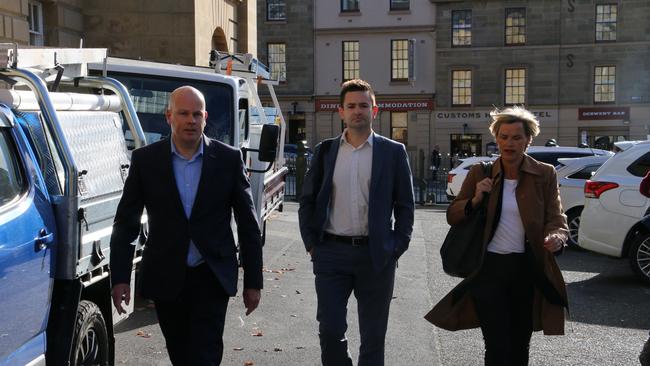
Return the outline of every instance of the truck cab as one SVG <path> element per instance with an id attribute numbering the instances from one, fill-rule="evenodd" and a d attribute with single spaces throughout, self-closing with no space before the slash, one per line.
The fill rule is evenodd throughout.
<path id="1" fill-rule="evenodd" d="M 286 124 L 282 116 L 273 88 L 277 81 L 271 80 L 268 70 L 250 54 L 230 54 L 214 51 L 212 55 L 212 67 L 188 66 L 109 57 L 105 64 L 96 63 L 88 65 L 92 74 L 99 75 L 106 69 L 106 76 L 119 80 L 128 89 L 148 142 L 154 142 L 171 135 L 165 116 L 169 94 L 178 87 L 188 85 L 195 87 L 205 95 L 208 115 L 205 131 L 206 136 L 241 149 L 248 172 L 260 230 L 265 233 L 266 223 L 274 211 L 283 208 L 285 177 L 289 170 L 285 166 L 283 151 Z M 264 107 L 258 95 L 258 87 L 267 87 L 272 95 L 274 108 Z M 261 157 L 258 150 L 269 150 L 271 156 Z M 277 126 L 277 131 L 264 133 L 273 126 Z M 267 117 L 265 112 L 273 110 Z"/>

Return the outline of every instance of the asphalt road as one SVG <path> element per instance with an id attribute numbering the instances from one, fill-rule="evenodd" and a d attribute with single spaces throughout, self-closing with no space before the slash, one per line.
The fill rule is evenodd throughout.
<path id="1" fill-rule="evenodd" d="M 535 332 L 531 346 L 531 365 L 638 365 L 637 358 L 650 328 L 650 288 L 637 281 L 625 260 L 612 259 L 587 252 L 569 250 L 558 259 L 567 283 L 570 300 L 570 318 L 565 336 L 546 337 Z M 315 316 L 316 307 L 312 268 L 298 234 L 297 204 L 285 204 L 285 212 L 277 214 L 267 227 L 267 241 L 264 251 L 266 272 L 261 306 L 247 318 L 240 296 L 231 300 L 226 322 L 224 366 L 258 365 L 271 366 L 302 365 L 320 365 L 320 354 Z M 449 332 L 433 327 L 421 317 L 459 281 L 443 274 L 438 251 L 448 229 L 444 215 L 444 208 L 417 209 L 413 238 L 410 248 L 400 260 L 387 338 L 386 365 L 482 365 L 483 347 L 480 330 Z M 116 328 L 116 365 L 170 365 L 152 306 L 145 301 L 138 300 L 134 314 Z M 358 326 L 356 320 L 356 305 L 352 296 L 349 306 L 349 324 L 348 337 L 353 360 L 358 353 Z"/>

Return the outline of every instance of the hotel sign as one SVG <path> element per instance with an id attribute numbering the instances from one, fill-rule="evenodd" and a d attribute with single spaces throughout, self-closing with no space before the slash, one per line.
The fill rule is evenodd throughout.
<path id="1" fill-rule="evenodd" d="M 439 110 L 435 112 L 436 122 L 458 122 L 462 123 L 473 122 L 487 122 L 491 121 L 490 110 L 461 111 L 455 110 Z M 537 118 L 541 122 L 553 122 L 557 121 L 557 110 L 539 109 L 532 109 L 531 111 Z"/>
<path id="2" fill-rule="evenodd" d="M 590 108 L 578 108 L 578 120 L 629 120 L 630 116 L 630 107 L 592 107 Z"/>
<path id="3" fill-rule="evenodd" d="M 432 111 L 434 104 L 433 99 L 427 99 L 425 100 L 381 100 L 377 102 L 380 111 L 416 111 L 421 110 Z M 337 111 L 339 107 L 338 101 L 330 100 L 316 100 L 315 105 L 315 109 L 317 112 L 322 111 Z"/>

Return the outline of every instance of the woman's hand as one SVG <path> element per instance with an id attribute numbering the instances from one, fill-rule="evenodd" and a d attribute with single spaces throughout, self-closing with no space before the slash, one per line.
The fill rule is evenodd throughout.
<path id="1" fill-rule="evenodd" d="M 544 240 L 544 248 L 550 252 L 553 253 L 562 250 L 565 245 L 565 243 L 563 237 L 557 234 L 549 234 Z"/>
<path id="2" fill-rule="evenodd" d="M 478 204 L 482 201 L 484 194 L 484 193 L 488 193 L 491 191 L 492 185 L 492 179 L 490 178 L 484 178 L 484 179 L 480 181 L 476 184 L 475 193 L 474 197 L 472 199 L 472 207 L 477 207 Z"/>

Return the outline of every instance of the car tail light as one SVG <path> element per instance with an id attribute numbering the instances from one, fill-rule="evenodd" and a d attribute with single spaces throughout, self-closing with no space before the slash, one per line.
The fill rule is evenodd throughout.
<path id="1" fill-rule="evenodd" d="M 616 183 L 610 182 L 602 182 L 587 180 L 584 187 L 584 194 L 586 198 L 594 198 L 598 199 L 602 193 L 620 186 Z"/>
<path id="2" fill-rule="evenodd" d="M 452 183 L 453 179 L 456 174 L 451 174 L 450 172 L 447 176 L 447 182 L 448 184 Z"/>

